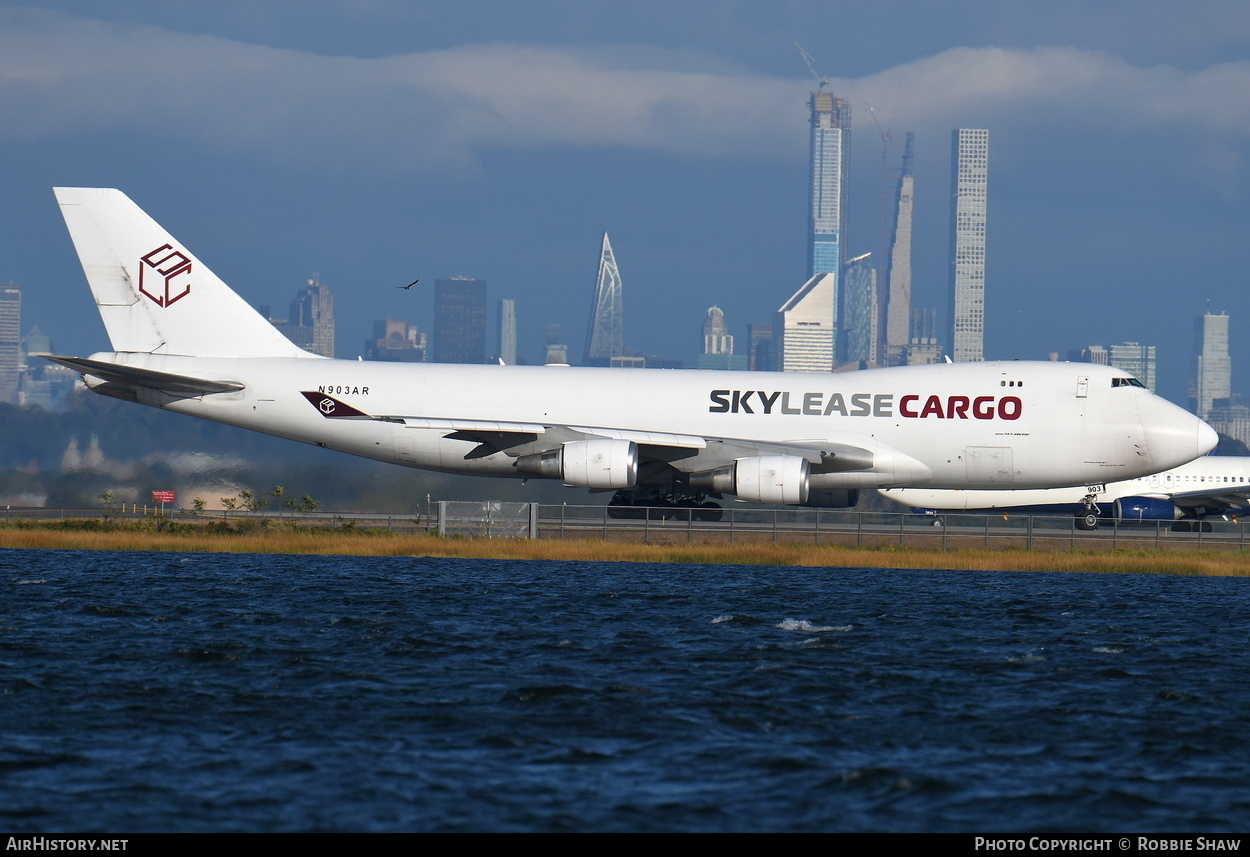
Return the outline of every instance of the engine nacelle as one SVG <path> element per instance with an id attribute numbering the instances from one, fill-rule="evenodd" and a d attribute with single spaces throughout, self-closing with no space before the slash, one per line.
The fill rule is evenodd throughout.
<path id="1" fill-rule="evenodd" d="M 636 484 L 638 468 L 638 449 L 636 443 L 619 439 L 596 438 L 584 441 L 565 442 L 559 449 L 518 457 L 516 466 L 519 471 L 547 478 L 559 478 L 571 485 L 591 488 L 616 489 L 632 487 Z"/>
<path id="2" fill-rule="evenodd" d="M 808 501 L 810 465 L 807 460 L 798 456 L 772 455 L 742 458 L 727 467 L 692 475 L 690 481 L 692 486 L 714 491 L 720 494 L 732 494 L 743 500 L 771 504 L 800 505 Z"/>
<path id="3" fill-rule="evenodd" d="M 1116 520 L 1125 523 L 1145 521 L 1175 521 L 1182 517 L 1182 513 L 1170 500 L 1144 497 L 1127 497 L 1114 500 L 1114 515 Z"/>

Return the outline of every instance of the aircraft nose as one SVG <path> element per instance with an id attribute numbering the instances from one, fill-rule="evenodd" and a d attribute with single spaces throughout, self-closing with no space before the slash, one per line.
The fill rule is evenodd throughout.
<path id="1" fill-rule="evenodd" d="M 1143 427 L 1150 456 L 1154 464 L 1161 470 L 1173 468 L 1205 455 L 1215 447 L 1218 441 L 1218 435 L 1212 427 L 1194 415 L 1162 399 L 1153 399 L 1155 407 L 1143 410 Z"/>

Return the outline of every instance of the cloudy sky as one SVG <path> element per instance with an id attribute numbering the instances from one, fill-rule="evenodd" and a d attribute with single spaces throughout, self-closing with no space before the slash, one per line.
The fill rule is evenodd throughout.
<path id="1" fill-rule="evenodd" d="M 306 278 L 318 276 L 335 294 L 339 357 L 358 355 L 375 318 L 403 318 L 428 330 L 435 278 L 460 275 L 486 279 L 492 297 L 516 300 L 522 354 L 537 363 L 547 323 L 563 324 L 574 355 L 583 347 L 601 236 L 608 232 L 624 278 L 627 345 L 694 363 L 706 308 L 720 305 L 735 336 L 772 316 L 805 275 L 808 94 L 816 84 L 799 47 L 853 108 L 850 252 L 880 251 L 882 155 L 892 176 L 908 131 L 916 138 L 915 304 L 946 314 L 950 132 L 959 126 L 990 129 L 986 357 L 1034 359 L 1086 345 L 1137 341 L 1158 346 L 1161 394 L 1185 401 L 1194 317 L 1209 309 L 1231 315 L 1235 390 L 1250 393 L 1250 15 L 1243 0 L 1048 0 L 928 0 L 721 2 L 560 0 L 429 2 L 398 0 L 118 0 L 49 2 L 0 5 L 0 279 L 23 287 L 25 328 L 38 323 L 62 353 L 85 354 L 108 347 L 50 191 L 56 185 L 120 187 L 246 298 L 282 312 Z"/>

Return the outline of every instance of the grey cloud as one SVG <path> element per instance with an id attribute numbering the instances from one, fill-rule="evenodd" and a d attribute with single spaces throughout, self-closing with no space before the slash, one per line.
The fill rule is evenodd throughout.
<path id="1" fill-rule="evenodd" d="M 804 103 L 811 81 L 748 74 L 688 53 L 617 47 L 599 54 L 584 50 L 491 44 L 372 59 L 323 56 L 135 25 L 121 25 L 0 10 L 0 107 L 7 118 L 0 135 L 29 140 L 123 130 L 134 134 L 326 168 L 343 158 L 387 169 L 469 169 L 480 150 L 553 146 L 622 146 L 681 154 L 714 153 L 731 157 L 800 158 L 803 146 L 792 129 L 805 118 Z M 1114 122 L 1140 127 L 1161 121 L 1185 123 L 1198 130 L 1237 137 L 1250 136 L 1250 63 L 1228 63 L 1189 73 L 1163 67 L 1140 69 L 1105 54 L 1066 48 L 1019 50 L 956 48 L 864 78 L 831 81 L 832 90 L 874 107 L 880 119 L 897 125 L 951 127 L 969 121 L 1033 123 L 1044 109 L 1049 121 Z"/>

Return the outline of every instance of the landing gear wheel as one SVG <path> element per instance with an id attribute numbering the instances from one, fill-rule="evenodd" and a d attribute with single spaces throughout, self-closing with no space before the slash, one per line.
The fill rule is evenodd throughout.
<path id="1" fill-rule="evenodd" d="M 645 510 L 634 505 L 630 497 L 618 494 L 609 501 L 607 512 L 608 516 L 615 519 L 641 519 L 645 517 Z"/>
<path id="2" fill-rule="evenodd" d="M 1084 530 L 1094 530 L 1098 528 L 1099 516 L 1093 512 L 1084 512 L 1075 516 L 1075 525 L 1077 529 Z"/>
<path id="3" fill-rule="evenodd" d="M 693 513 L 696 520 L 713 522 L 722 520 L 723 515 L 723 511 L 719 504 L 709 501 L 698 504 L 698 506 Z"/>

